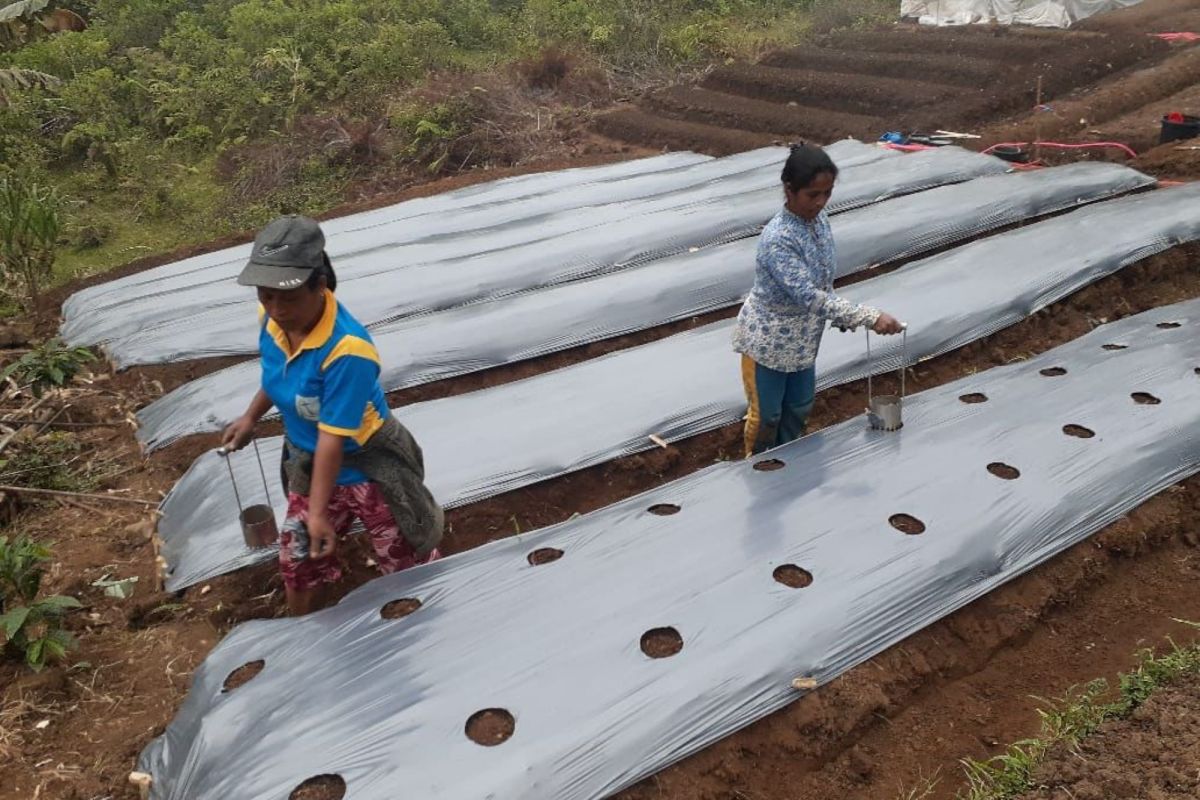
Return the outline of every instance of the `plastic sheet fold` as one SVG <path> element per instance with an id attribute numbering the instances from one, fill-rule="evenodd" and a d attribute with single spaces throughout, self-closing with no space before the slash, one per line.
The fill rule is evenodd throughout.
<path id="1" fill-rule="evenodd" d="M 355 250 L 357 234 L 399 227 L 397 242 L 403 241 L 404 230 L 413 225 L 415 235 L 423 234 L 423 224 L 456 212 L 472 218 L 484 213 L 483 226 L 526 215 L 531 216 L 553 210 L 556 197 L 568 190 L 587 185 L 593 202 L 602 201 L 609 186 L 714 161 L 711 157 L 688 152 L 681 152 L 601 166 L 530 174 L 485 183 L 322 222 L 327 238 L 327 249 L 335 258 Z M 218 285 L 236 277 L 252 248 L 248 243 L 191 257 L 92 286 L 76 292 L 64 301 L 62 335 L 73 344 L 93 345 L 108 341 L 119 333 L 137 329 L 138 321 L 124 321 L 123 307 L 140 308 L 145 301 L 174 292 L 183 292 L 207 285 Z M 472 226 L 465 219 L 460 230 L 469 230 Z"/>
<path id="2" fill-rule="evenodd" d="M 740 420 L 745 408 L 737 359 L 730 346 L 732 322 L 724 322 L 524 380 L 468 394 L 407 406 L 395 413 L 424 446 L 429 487 L 445 506 L 464 504 L 654 447 L 651 434 L 673 442 Z M 907 346 L 910 362 L 933 357 L 1000 330 L 1083 287 L 1140 260 L 1183 243 L 1200 240 L 1200 184 L 1192 184 L 1101 203 L 906 265 L 897 271 L 850 286 L 841 292 L 846 298 L 882 307 L 910 324 Z M 246 550 L 232 509 L 236 506 L 222 459 L 211 452 L 197 459 L 163 502 L 159 530 L 169 568 L 168 589 L 179 589 L 221 573 L 273 557 L 272 552 Z M 878 341 L 873 363 L 866 358 L 862 333 L 827 332 L 817 363 L 819 389 L 896 368 L 899 357 L 897 336 Z M 241 452 L 231 460 L 242 484 L 253 485 L 258 472 L 252 456 Z M 279 458 L 279 439 L 262 439 L 263 456 L 273 463 Z"/>
<path id="3" fill-rule="evenodd" d="M 195 672 L 188 696 L 167 731 L 143 751 L 138 768 L 153 775 L 153 800 L 279 800 L 312 775 L 339 775 L 354 800 L 391 800 L 397 794 L 441 800 L 599 800 L 795 701 L 794 677 L 805 676 L 822 685 L 1089 536 L 1160 490 L 1200 470 L 1200 300 L 1108 324 L 1066 346 L 914 396 L 905 404 L 905 426 L 894 434 L 870 430 L 860 417 L 771 452 L 783 468 L 762 472 L 746 461 L 719 464 L 651 492 L 536 533 L 505 539 L 426 566 L 371 581 L 332 608 L 301 619 L 256 621 L 236 627 Z M 504 710 L 515 723 L 509 739 L 485 748 L 466 738 L 467 721 L 486 708 Z M 639 644 L 655 629 L 677 635 L 678 654 L 651 659 Z M 237 667 L 258 659 L 264 669 L 245 685 L 224 693 L 222 683 Z M 421 606 L 403 619 L 382 619 L 384 605 L 406 597 Z M 559 551 L 559 559 L 534 567 L 528 556 L 543 547 Z M 789 574 L 810 582 L 795 589 L 772 576 Z M 969 393 L 987 402 L 963 403 Z"/>
<path id="4" fill-rule="evenodd" d="M 440 235 L 407 244 L 379 246 L 338 259 L 339 294 L 363 323 L 371 325 L 628 268 L 654 259 L 757 234 L 779 202 L 778 159 L 767 165 L 709 181 L 700 187 L 633 202 L 584 207 L 457 234 Z M 174 315 L 166 328 L 152 324 L 148 313 L 139 317 L 139 331 L 106 346 L 117 363 L 134 363 L 133 351 L 148 348 L 171 359 L 252 352 L 256 344 L 253 293 L 230 282 L 208 288 L 194 301 L 197 312 L 178 320 Z M 1007 165 L 991 156 L 943 149 L 847 167 L 843 184 L 830 202 L 842 211 L 905 193 L 1003 171 Z M 191 342 L 183 351 L 171 345 L 180 336 Z"/>
<path id="5" fill-rule="evenodd" d="M 623 272 L 378 326 L 372 333 L 383 360 L 382 384 L 390 391 L 510 363 L 670 322 L 741 302 L 752 284 L 756 237 L 662 259 Z M 833 216 L 832 225 L 839 255 L 838 274 L 843 277 L 874 265 L 918 254 L 995 228 L 1153 185 L 1154 179 L 1116 164 L 1084 163 L 1026 173 L 993 176 L 917 193 Z M 180 387 L 138 412 L 140 442 L 151 450 L 189 434 L 218 430 L 243 412 L 259 383 L 259 365 L 252 361 L 209 374 Z"/>
<path id="6" fill-rule="evenodd" d="M 374 225 L 335 226 L 327 246 L 339 272 L 339 292 L 360 301 L 360 318 L 365 324 L 485 298 L 487 291 L 518 291 L 554 281 L 556 268 L 568 279 L 574 270 L 619 268 L 622 259 L 650 258 L 683 232 L 673 229 L 712 207 L 719 198 L 737 198 L 777 182 L 784 148 L 766 148 L 703 163 L 619 180 L 572 186 L 560 192 L 486 206 L 444 210 Z M 113 305 L 66 306 L 65 336 L 73 341 L 80 323 L 102 338 L 109 356 L 119 366 L 251 352 L 254 346 L 253 294 L 233 281 L 247 254 L 242 252 L 236 262 L 112 295 Z M 692 233 L 693 247 L 741 236 L 749 223 L 734 214 L 715 219 L 711 230 Z M 852 167 L 888 158 L 888 151 L 852 140 L 829 147 Z M 624 247 L 598 232 L 613 224 L 631 225 L 643 238 Z M 561 265 L 555 254 L 575 246 L 574 261 Z M 950 171 L 963 154 L 941 160 Z M 660 229 L 642 227 L 646 217 L 653 217 Z M 974 166 L 991 163 L 974 156 Z M 161 302 L 165 291 L 170 291 L 170 303 Z"/>

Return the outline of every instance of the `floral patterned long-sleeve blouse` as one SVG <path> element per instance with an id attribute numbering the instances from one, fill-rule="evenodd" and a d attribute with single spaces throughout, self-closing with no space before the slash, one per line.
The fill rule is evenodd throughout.
<path id="1" fill-rule="evenodd" d="M 805 221 L 784 208 L 766 225 L 758 244 L 754 285 L 739 314 L 733 340 L 733 349 L 748 356 L 761 365 L 782 372 L 800 371 L 814 365 L 826 322 L 845 328 L 854 329 L 861 325 L 873 325 L 880 314 L 879 310 L 843 299 L 833 292 L 836 264 L 834 243 L 827 215 L 824 211 L 812 222 Z"/>

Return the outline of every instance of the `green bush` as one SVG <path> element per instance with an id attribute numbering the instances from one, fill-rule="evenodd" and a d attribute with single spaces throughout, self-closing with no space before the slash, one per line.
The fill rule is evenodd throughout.
<path id="1" fill-rule="evenodd" d="M 300 202 L 309 214 L 337 204 L 348 180 L 373 174 L 380 162 L 307 153 L 295 146 L 307 120 L 397 120 L 379 135 L 389 139 L 393 170 L 418 163 L 437 171 L 486 162 L 492 152 L 515 161 L 493 138 L 515 132 L 487 114 L 519 103 L 486 101 L 443 86 L 469 75 L 504 78 L 508 67 L 556 45 L 585 63 L 635 77 L 706 59 L 748 54 L 795 33 L 812 0 L 285 0 L 59 0 L 49 8 L 69 8 L 87 19 L 86 30 L 30 37 L 0 47 L 0 70 L 28 70 L 59 80 L 5 90 L 0 100 L 0 172 L 31 166 L 48 171 L 64 194 L 75 198 L 79 218 L 70 220 L 72 230 L 111 224 L 116 230 L 104 250 L 148 246 L 166 249 L 183 237 L 226 232 Z M 258 180 L 271 169 L 220 171 L 223 154 L 245 147 L 282 154 L 273 180 Z M 89 271 L 117 256 L 96 253 L 84 258 L 66 254 L 62 272 Z M 503 123 L 528 124 L 517 113 Z M 563 96 L 556 102 L 570 107 L 576 98 Z M 246 174 L 258 190 L 245 192 Z"/>
<path id="2" fill-rule="evenodd" d="M 56 254 L 58 237 L 61 229 L 60 202 L 56 190 L 28 174 L 0 176 L 0 275 L 4 280 L 4 290 L 13 298 L 12 287 L 17 286 L 35 307 L 40 295 L 40 290 L 51 274 Z"/>
<path id="3" fill-rule="evenodd" d="M 84 365 L 95 360 L 94 354 L 86 347 L 69 347 L 56 337 L 48 340 L 23 355 L 0 373 L 0 379 L 13 377 L 21 384 L 29 384 L 35 396 L 40 396 L 47 388 L 63 386 L 70 382 Z"/>
<path id="4" fill-rule="evenodd" d="M 56 595 L 39 598 L 40 586 L 50 554 L 48 549 L 23 536 L 10 540 L 0 535 L 0 636 L 4 636 L 4 652 L 11 657 L 22 660 L 35 671 L 41 670 L 46 664 L 63 659 L 76 645 L 74 638 L 61 625 L 66 612 L 81 606 L 73 597 Z"/>

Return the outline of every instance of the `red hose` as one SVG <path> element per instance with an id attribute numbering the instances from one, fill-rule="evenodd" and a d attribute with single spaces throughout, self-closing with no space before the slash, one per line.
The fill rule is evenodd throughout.
<path id="1" fill-rule="evenodd" d="M 1000 147 L 1020 147 L 1033 145 L 1037 146 L 1064 149 L 1118 148 L 1122 150 L 1132 158 L 1137 158 L 1138 154 L 1127 145 L 1116 142 L 1105 142 L 1070 144 L 1051 142 L 1039 142 L 1035 143 L 1025 142 L 1012 142 L 1010 143 L 998 143 L 984 150 L 982 154 L 988 154 Z"/>
<path id="2" fill-rule="evenodd" d="M 916 152 L 926 150 L 935 149 L 933 146 L 920 144 L 907 144 L 903 145 L 894 143 L 885 143 L 883 147 L 903 152 Z"/>

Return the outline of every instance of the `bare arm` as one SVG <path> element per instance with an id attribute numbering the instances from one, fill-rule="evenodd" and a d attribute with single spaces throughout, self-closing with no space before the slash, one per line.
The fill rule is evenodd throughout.
<path id="1" fill-rule="evenodd" d="M 328 508 L 342 463 L 345 437 L 322 430 L 319 434 L 317 447 L 314 455 L 313 472 L 310 487 L 308 524 L 312 558 L 323 558 L 332 554 L 336 546 L 336 535 L 328 516 Z"/>
<path id="2" fill-rule="evenodd" d="M 246 411 L 243 415 L 226 427 L 222 437 L 222 446 L 228 450 L 234 451 L 239 450 L 247 444 L 253 437 L 253 430 L 256 423 L 273 407 L 273 403 L 264 391 L 260 388 L 254 396 Z"/>

